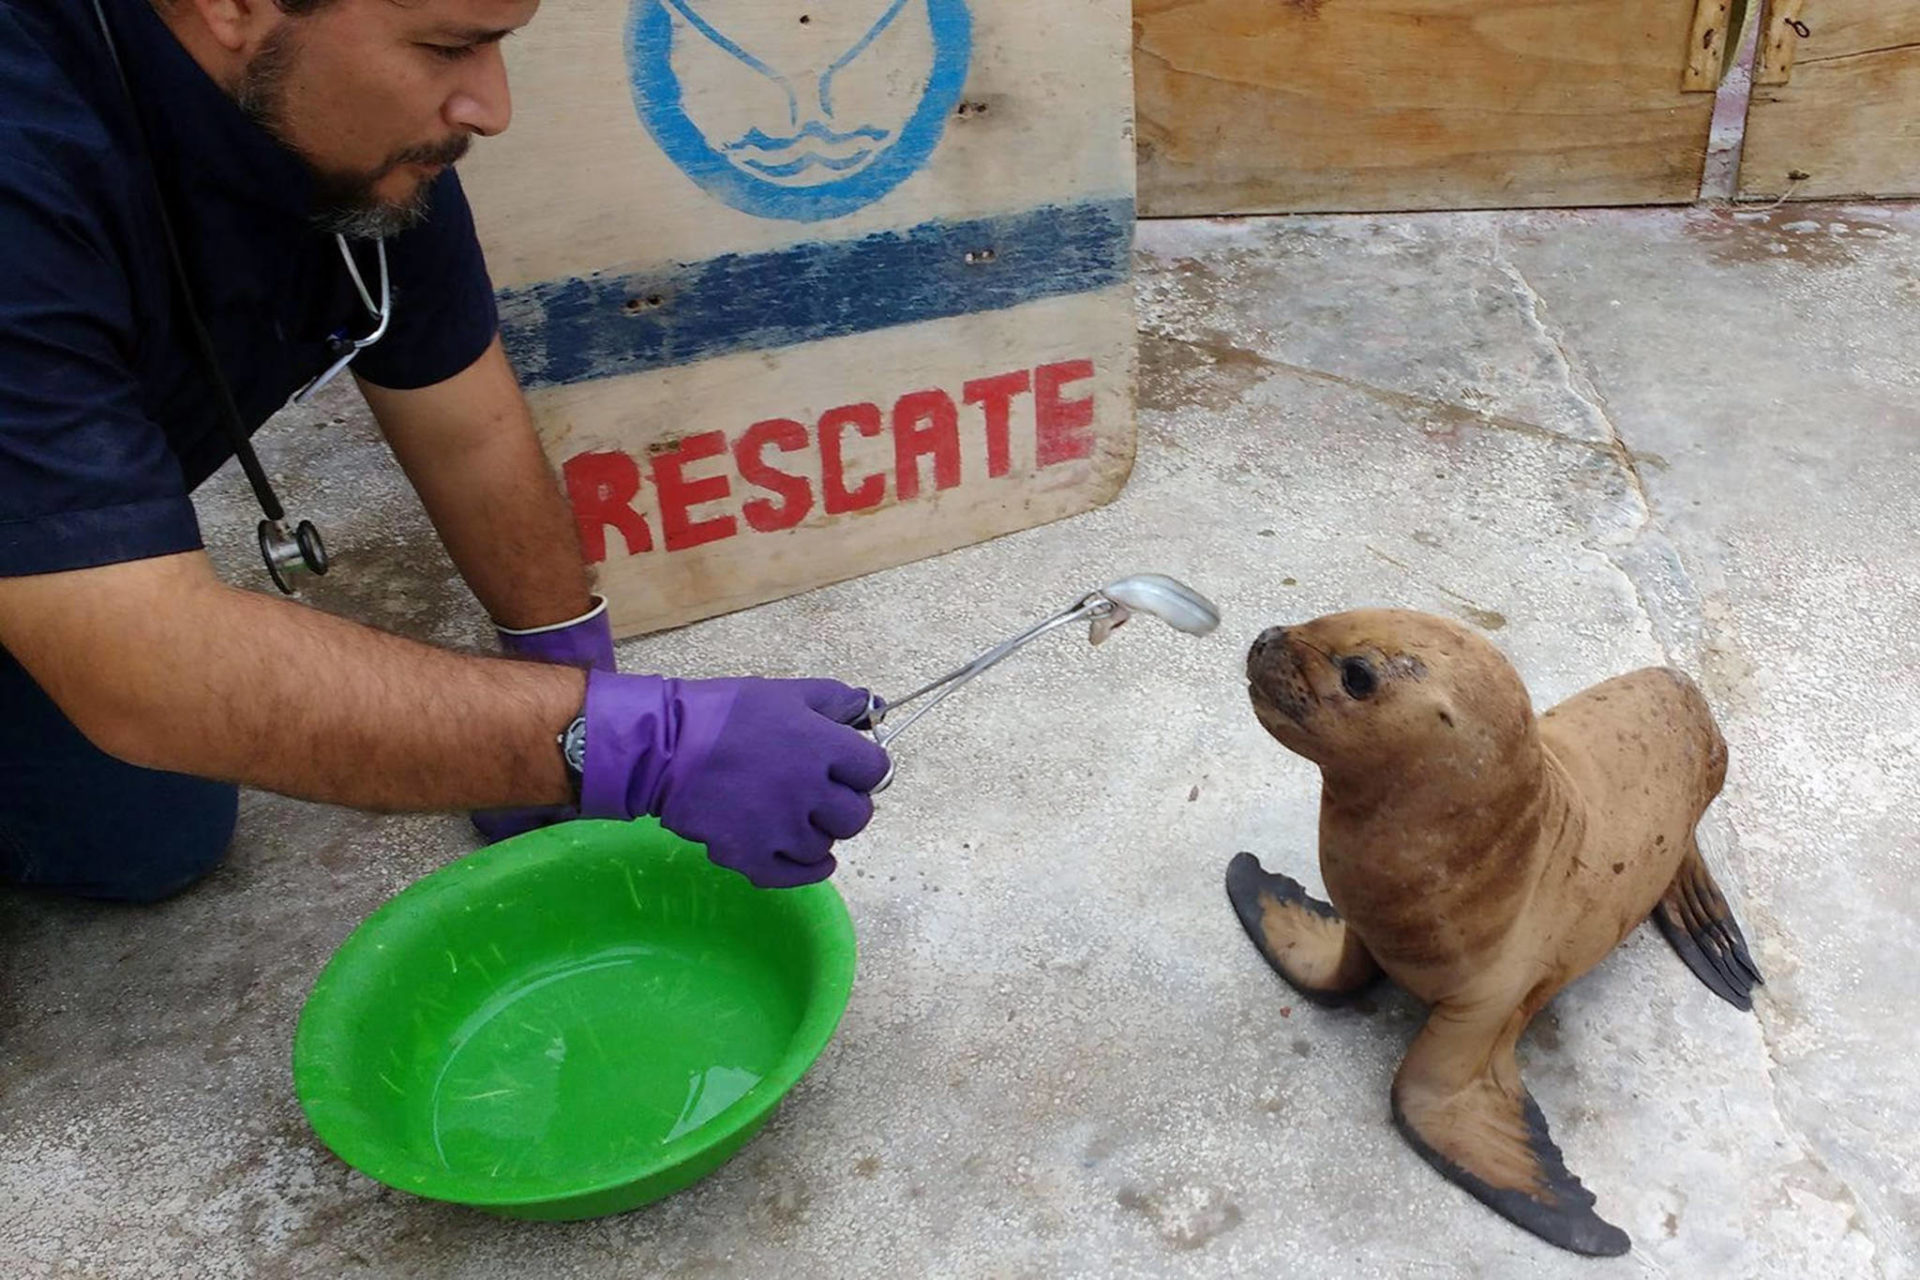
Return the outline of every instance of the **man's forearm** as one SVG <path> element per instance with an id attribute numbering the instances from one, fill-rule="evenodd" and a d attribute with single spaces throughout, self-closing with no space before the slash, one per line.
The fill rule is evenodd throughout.
<path id="1" fill-rule="evenodd" d="M 407 641 L 288 602 L 224 586 L 198 553 L 35 578 L 0 580 L 0 640 L 98 747 L 135 764 L 240 783 L 316 801 L 387 811 L 453 810 L 566 802 L 570 789 L 555 737 L 582 707 L 585 675 L 570 668 L 462 655 Z"/>
<path id="2" fill-rule="evenodd" d="M 422 500 L 456 566 L 494 621 L 511 628 L 541 627 L 576 617 L 589 608 L 590 580 L 581 557 L 574 519 L 537 439 L 525 401 L 498 341 L 471 368 L 437 387 L 398 392 L 364 384 L 361 388 L 396 456 Z"/>

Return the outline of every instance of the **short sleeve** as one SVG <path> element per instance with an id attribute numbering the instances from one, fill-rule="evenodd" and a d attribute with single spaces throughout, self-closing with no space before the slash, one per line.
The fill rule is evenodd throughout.
<path id="1" fill-rule="evenodd" d="M 134 344 L 131 289 L 94 203 L 83 198 L 72 181 L 0 135 L 0 576 L 20 576 L 83 568 L 193 550 L 202 546 L 197 521 L 177 459 L 161 427 L 145 414 L 131 360 Z"/>
<path id="2" fill-rule="evenodd" d="M 468 202 L 452 167 L 434 180 L 428 219 L 389 241 L 387 250 L 394 309 L 388 334 L 356 358 L 354 368 L 358 376 L 384 389 L 409 390 L 433 385 L 468 369 L 483 353 L 497 334 L 498 320 L 495 297 Z"/>

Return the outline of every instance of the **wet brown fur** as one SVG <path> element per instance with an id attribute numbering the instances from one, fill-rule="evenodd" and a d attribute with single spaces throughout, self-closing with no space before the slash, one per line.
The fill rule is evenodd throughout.
<path id="1" fill-rule="evenodd" d="M 1255 713 L 1273 737 L 1321 767 L 1320 868 L 1336 919 L 1286 879 L 1242 864 L 1229 873 L 1229 888 L 1256 943 L 1281 974 L 1319 1000 L 1338 1000 L 1381 971 L 1433 1009 L 1395 1079 L 1394 1114 L 1410 1141 L 1437 1168 L 1517 1223 L 1578 1253 L 1623 1253 L 1627 1238 L 1591 1213 L 1592 1197 L 1565 1168 L 1519 1078 L 1513 1047 L 1530 1019 L 1564 986 L 1597 964 L 1666 897 L 1670 909 L 1693 884 L 1695 915 L 1712 915 L 1739 936 L 1698 855 L 1693 830 L 1726 778 L 1727 752 L 1705 699 L 1687 675 L 1664 667 L 1606 680 L 1535 718 L 1525 686 L 1507 659 L 1485 639 L 1448 619 L 1401 611 L 1367 609 L 1264 633 L 1250 649 L 1246 670 Z M 1376 687 L 1358 699 L 1342 687 L 1342 663 L 1364 661 Z"/>

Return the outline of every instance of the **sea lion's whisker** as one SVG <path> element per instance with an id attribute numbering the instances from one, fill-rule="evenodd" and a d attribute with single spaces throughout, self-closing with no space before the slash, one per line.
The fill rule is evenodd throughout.
<path id="1" fill-rule="evenodd" d="M 1337 667 L 1340 661 L 1329 652 L 1303 639 L 1296 637 L 1291 637 L 1299 644 L 1319 654 L 1327 660 L 1329 664 Z"/>

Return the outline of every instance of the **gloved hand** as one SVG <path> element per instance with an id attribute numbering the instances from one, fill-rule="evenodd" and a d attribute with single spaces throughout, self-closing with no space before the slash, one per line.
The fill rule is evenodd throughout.
<path id="1" fill-rule="evenodd" d="M 761 888 L 795 887 L 825 879 L 836 869 L 832 843 L 858 834 L 873 817 L 870 793 L 890 768 L 886 751 L 849 724 L 865 718 L 868 693 L 830 680 L 713 679 L 684 680 L 594 672 L 588 677 L 585 754 L 580 809 L 587 818 L 632 818 L 650 814 L 682 838 L 705 844 L 711 861 L 739 872 Z"/>
<path id="2" fill-rule="evenodd" d="M 543 628 L 522 631 L 496 627 L 502 650 L 506 655 L 609 672 L 617 669 L 606 599 L 594 595 L 592 609 L 577 619 Z M 488 810 L 471 814 L 472 823 L 489 844 L 541 827 L 575 819 L 579 814 L 569 806 Z"/>

